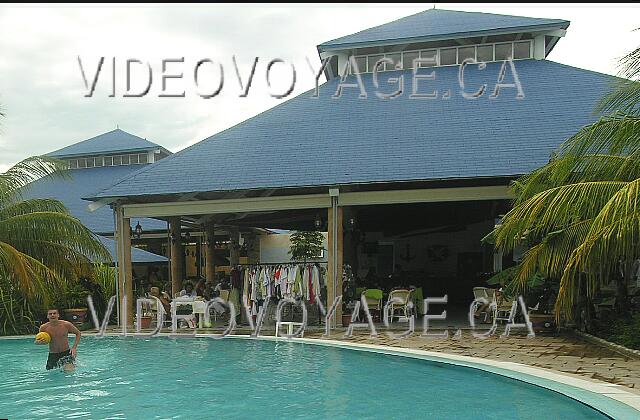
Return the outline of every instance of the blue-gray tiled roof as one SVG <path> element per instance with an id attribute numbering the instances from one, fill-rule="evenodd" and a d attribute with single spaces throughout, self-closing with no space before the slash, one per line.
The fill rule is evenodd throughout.
<path id="1" fill-rule="evenodd" d="M 134 247 L 131 248 L 132 256 L 132 263 L 163 263 L 169 261 L 166 257 L 159 255 Z M 111 255 L 113 261 L 116 261 L 116 244 L 114 240 L 102 236 L 98 236 L 98 238 L 103 245 L 107 248 Z"/>
<path id="2" fill-rule="evenodd" d="M 412 71 L 380 73 L 380 90 L 387 93 L 396 89 L 384 82 L 391 76 L 404 76 L 405 92 L 395 99 L 383 100 L 376 97 L 371 74 L 361 75 L 369 97 L 359 100 L 359 88 L 345 88 L 341 98 L 332 98 L 340 80 L 332 79 L 320 87 L 318 99 L 306 92 L 235 126 L 200 142 L 136 173 L 100 193 L 96 197 L 137 196 L 159 194 L 352 184 L 400 181 L 513 176 L 527 173 L 548 162 L 551 151 L 585 125 L 594 121 L 593 107 L 603 93 L 609 89 L 613 77 L 544 60 L 520 60 L 514 64 L 525 95 L 524 99 L 516 99 L 516 88 L 503 88 L 497 98 L 490 100 L 502 63 L 489 63 L 483 71 L 469 65 L 465 72 L 466 92 L 475 92 L 482 83 L 487 83 L 487 92 L 478 99 L 464 99 L 460 93 L 458 65 L 419 70 L 422 75 L 434 70 L 436 80 L 418 80 L 418 91 L 424 93 L 438 91 L 438 99 L 411 99 Z M 512 72 L 507 69 L 504 84 L 513 80 Z M 350 76 L 348 81 L 355 82 L 355 76 Z M 448 90 L 449 99 L 442 98 Z"/>
<path id="3" fill-rule="evenodd" d="M 48 156 L 57 157 L 65 157 L 113 153 L 144 151 L 161 148 L 161 146 L 147 140 L 131 134 L 119 129 L 114 130 L 60 149 L 48 154 Z"/>
<path id="4" fill-rule="evenodd" d="M 495 32 L 514 29 L 523 30 L 556 26 L 566 28 L 569 24 L 567 20 L 534 18 L 473 12 L 466 12 L 436 9 L 431 9 L 404 18 L 323 43 L 318 46 L 321 51 L 340 48 L 349 48 L 387 41 L 405 41 L 416 40 L 422 41 L 435 38 L 472 36 L 477 35 L 488 35 Z"/>
<path id="5" fill-rule="evenodd" d="M 47 177 L 29 184 L 22 193 L 24 199 L 33 198 L 52 198 L 61 201 L 74 217 L 78 218 L 87 228 L 96 233 L 110 233 L 114 232 L 113 213 L 109 206 L 105 206 L 93 212 L 88 211 L 87 206 L 91 203 L 81 199 L 109 186 L 125 176 L 142 169 L 142 165 L 130 165 L 128 166 L 106 167 L 72 170 L 68 171 L 71 179 Z M 131 223 L 134 228 L 139 221 L 144 231 L 157 230 L 166 230 L 166 223 L 155 219 L 133 219 Z"/>

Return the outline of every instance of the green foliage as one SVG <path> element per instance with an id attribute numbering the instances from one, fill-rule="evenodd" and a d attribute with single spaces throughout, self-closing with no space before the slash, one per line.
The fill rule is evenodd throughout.
<path id="1" fill-rule="evenodd" d="M 609 273 L 616 272 L 619 259 L 632 260 L 640 257 L 640 252 L 637 245 L 640 241 L 640 111 L 638 104 L 640 90 L 636 82 L 627 81 L 611 95 L 604 98 L 598 109 L 612 112 L 580 130 L 559 148 L 548 164 L 513 183 L 512 190 L 515 196 L 514 206 L 502 220 L 502 224 L 484 239 L 494 240 L 497 247 L 508 253 L 521 243 L 531 247 L 515 271 L 513 283 L 517 290 L 526 289 L 528 280 L 537 273 L 560 282 L 556 310 L 557 317 L 573 318 L 573 310 L 579 290 L 580 276 L 585 276 L 588 296 L 592 296 Z M 622 61 L 623 75 L 634 78 L 640 76 L 640 48 L 627 56 Z"/>
<path id="2" fill-rule="evenodd" d="M 611 342 L 619 344 L 629 348 L 640 350 L 640 314 L 636 314 L 633 318 L 618 318 L 606 319 L 600 322 L 594 332 L 597 335 Z"/>
<path id="3" fill-rule="evenodd" d="M 117 281 L 115 268 L 105 264 L 94 264 L 94 282 L 101 286 L 105 297 L 107 300 L 112 296 L 116 295 Z"/>
<path id="4" fill-rule="evenodd" d="M 294 261 L 305 261 L 317 258 L 323 249 L 323 237 L 322 233 L 314 231 L 306 232 L 308 231 L 296 231 L 291 235 L 290 240 L 291 244 L 289 253 Z"/>
<path id="5" fill-rule="evenodd" d="M 6 278 L 0 277 L 0 335 L 12 335 L 31 334 L 37 332 L 38 328 L 37 315 L 39 312 L 38 308 L 34 308 L 28 300 L 24 299 L 19 290 L 16 290 Z"/>
<path id="6" fill-rule="evenodd" d="M 29 183 L 46 176 L 65 176 L 65 163 L 46 157 L 33 157 L 24 160 L 0 175 L 0 276 L 10 282 L 12 289 L 17 291 L 34 305 L 41 307 L 46 306 L 52 301 L 54 292 L 63 289 L 66 283 L 80 277 L 91 265 L 93 261 L 110 261 L 111 257 L 108 251 L 80 221 L 70 215 L 62 203 L 51 199 L 37 199 L 21 200 L 23 188 L 28 188 Z"/>
<path id="7" fill-rule="evenodd" d="M 64 293 L 64 298 L 65 302 L 64 309 L 72 309 L 87 308 L 87 296 L 89 296 L 89 291 L 79 283 L 74 283 L 67 287 Z"/>

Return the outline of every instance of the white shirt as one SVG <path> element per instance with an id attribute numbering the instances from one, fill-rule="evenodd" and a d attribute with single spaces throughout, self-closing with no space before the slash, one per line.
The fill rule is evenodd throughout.
<path id="1" fill-rule="evenodd" d="M 183 289 L 180 293 L 180 297 L 189 297 L 193 298 L 197 297 L 197 294 L 195 290 L 192 291 L 191 294 L 188 294 L 186 291 L 186 289 Z"/>

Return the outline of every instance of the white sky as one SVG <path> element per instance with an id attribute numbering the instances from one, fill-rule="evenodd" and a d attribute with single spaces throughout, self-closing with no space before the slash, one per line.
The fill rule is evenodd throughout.
<path id="1" fill-rule="evenodd" d="M 46 153 L 119 127 L 124 130 L 155 142 L 174 152 L 223 130 L 282 102 L 269 96 L 265 74 L 267 62 L 276 57 L 295 63 L 298 81 L 290 98 L 313 87 L 313 78 L 306 62 L 308 56 L 318 68 L 317 44 L 431 8 L 434 3 L 382 5 L 262 5 L 62 6 L 0 6 L 0 109 L 7 115 L 0 120 L 0 172 L 25 157 Z M 617 74 L 616 60 L 640 45 L 640 31 L 631 32 L 640 25 L 640 9 L 638 5 L 514 4 L 439 4 L 436 8 L 536 17 L 565 19 L 571 21 L 566 37 L 560 40 L 548 59 L 569 65 L 610 74 Z M 226 80 L 219 96 L 207 100 L 198 97 L 192 76 L 195 62 L 205 58 L 222 61 Z M 149 94 L 143 98 L 124 98 L 125 59 L 135 58 L 151 64 L 154 80 Z M 162 59 L 185 57 L 185 63 L 171 68 L 185 73 L 183 81 L 172 81 L 176 90 L 186 90 L 186 98 L 158 98 Z M 249 96 L 240 99 L 240 88 L 230 59 L 235 54 L 244 78 L 255 56 L 260 57 Z M 94 73 L 99 56 L 107 59 L 92 99 L 84 97 L 85 89 L 77 57 L 82 57 L 89 79 Z M 282 67 L 273 72 L 273 92 L 285 85 L 290 76 Z M 110 98 L 111 57 L 116 57 L 117 97 Z M 133 88 L 141 87 L 141 73 L 134 73 Z"/>

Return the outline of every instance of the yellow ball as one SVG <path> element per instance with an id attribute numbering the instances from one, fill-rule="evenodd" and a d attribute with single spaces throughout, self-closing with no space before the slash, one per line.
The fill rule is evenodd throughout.
<path id="1" fill-rule="evenodd" d="M 51 340 L 51 336 L 46 332 L 39 332 L 35 337 L 36 341 L 42 341 L 48 344 Z"/>

